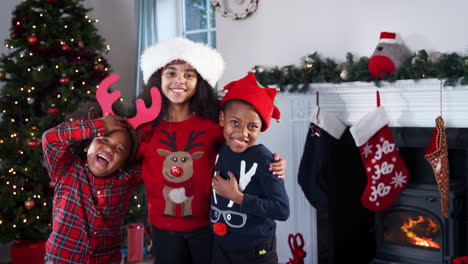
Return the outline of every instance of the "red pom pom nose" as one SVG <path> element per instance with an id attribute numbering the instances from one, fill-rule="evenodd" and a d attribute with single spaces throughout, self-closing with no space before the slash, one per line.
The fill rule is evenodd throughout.
<path id="1" fill-rule="evenodd" d="M 184 173 L 184 172 L 182 168 L 177 166 L 173 166 L 171 169 L 171 174 L 175 177 L 179 177 L 183 175 Z"/>
<path id="2" fill-rule="evenodd" d="M 385 77 L 395 71 L 395 66 L 393 62 L 389 57 L 380 55 L 375 55 L 369 60 L 368 65 L 369 72 L 370 72 L 372 76 L 376 77 L 381 78 Z M 384 76 L 382 76 L 382 73 L 384 73 Z"/>
<path id="3" fill-rule="evenodd" d="M 227 228 L 226 224 L 218 222 L 213 225 L 213 230 L 215 234 L 221 236 L 225 236 L 227 233 Z"/>

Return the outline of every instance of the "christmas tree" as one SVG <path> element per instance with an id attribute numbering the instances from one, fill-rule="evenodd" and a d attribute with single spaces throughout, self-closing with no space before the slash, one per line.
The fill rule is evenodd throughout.
<path id="1" fill-rule="evenodd" d="M 5 41 L 5 45 L 9 50 L 8 54 L 3 54 L 0 58 L 0 116 L 0 243 L 20 239 L 46 239 L 51 231 L 51 210 L 54 187 L 43 164 L 43 157 L 40 139 L 44 131 L 68 119 L 74 119 L 67 114 L 74 112 L 80 102 L 92 100 L 99 82 L 109 74 L 109 66 L 104 56 L 109 49 L 105 44 L 103 38 L 97 34 L 96 22 L 86 14 L 92 10 L 85 8 L 81 0 L 23 0 L 13 12 L 10 38 Z"/>

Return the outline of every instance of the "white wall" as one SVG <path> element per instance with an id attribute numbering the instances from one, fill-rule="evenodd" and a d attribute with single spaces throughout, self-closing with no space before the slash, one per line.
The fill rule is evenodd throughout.
<path id="1" fill-rule="evenodd" d="M 370 0 L 352 1 L 330 0 L 268 0 L 259 2 L 258 10 L 245 20 L 233 21 L 217 15 L 217 45 L 227 62 L 227 70 L 219 84 L 223 85 L 230 81 L 240 78 L 255 65 L 283 66 L 289 64 L 299 64 L 300 57 L 318 51 L 321 57 L 328 57 L 345 62 L 346 52 L 352 52 L 356 58 L 371 55 L 377 43 L 381 31 L 397 32 L 410 49 L 416 52 L 421 49 L 444 52 L 467 52 L 468 36 L 463 29 L 468 23 L 466 13 L 468 2 L 463 0 L 416 0 L 408 1 L 404 0 L 382 1 Z"/>
<path id="2" fill-rule="evenodd" d="M 5 40 L 10 38 L 10 31 L 12 15 L 13 8 L 18 4 L 18 0 L 2 0 L 1 4 L 0 5 L 0 54 L 8 53 L 9 49 L 5 48 Z"/>

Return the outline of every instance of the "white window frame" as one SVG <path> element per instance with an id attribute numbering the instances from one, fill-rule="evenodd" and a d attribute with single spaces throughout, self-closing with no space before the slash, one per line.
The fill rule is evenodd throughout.
<path id="1" fill-rule="evenodd" d="M 215 15 L 215 10 L 212 8 L 208 8 L 207 13 L 208 11 L 206 25 L 207 23 L 207 29 L 187 30 L 186 27 L 186 18 L 185 1 L 187 0 L 180 0 L 181 14 L 181 29 L 182 35 L 183 37 L 187 37 L 187 35 L 200 33 L 207 33 L 207 39 L 208 43 L 207 44 L 211 47 L 215 48 L 214 43 L 215 45 L 215 39 L 212 38 L 212 34 L 211 33 L 215 32 L 214 36 L 216 36 L 216 27 L 211 26 L 211 21 L 210 17 Z M 211 0 L 205 0 L 206 2 L 206 6 L 208 7 L 212 7 Z"/>

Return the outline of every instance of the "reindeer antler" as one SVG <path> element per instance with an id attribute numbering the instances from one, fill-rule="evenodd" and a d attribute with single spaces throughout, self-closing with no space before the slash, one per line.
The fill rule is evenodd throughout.
<path id="1" fill-rule="evenodd" d="M 150 91 L 151 96 L 152 100 L 152 104 L 150 108 L 146 108 L 144 101 L 140 98 L 137 102 L 137 112 L 135 117 L 128 119 L 128 123 L 135 129 L 140 125 L 144 123 L 149 122 L 155 119 L 159 114 L 161 110 L 161 96 L 159 91 L 156 87 L 152 87 Z M 113 103 L 118 100 L 121 96 L 121 91 L 115 91 L 111 93 L 108 92 L 109 87 L 120 80 L 120 76 L 117 74 L 111 74 L 102 81 L 99 85 L 99 87 L 96 92 L 96 97 L 98 102 L 102 109 L 103 114 L 114 114 L 112 107 Z"/>
<path id="2" fill-rule="evenodd" d="M 161 110 L 161 96 L 159 91 L 156 87 L 152 87 L 150 91 L 152 104 L 149 108 L 146 107 L 143 99 L 138 99 L 136 107 L 137 107 L 137 111 L 136 116 L 128 120 L 128 123 L 135 129 L 140 125 L 151 121 L 155 119 L 159 114 Z"/>
<path id="3" fill-rule="evenodd" d="M 120 77 L 118 74 L 111 74 L 102 81 L 101 82 L 96 92 L 96 97 L 99 104 L 101 106 L 102 112 L 104 115 L 109 114 L 114 114 L 112 108 L 113 103 L 118 100 L 121 96 L 121 92 L 119 91 L 115 91 L 111 93 L 110 94 L 108 90 L 110 86 L 119 81 Z"/>

